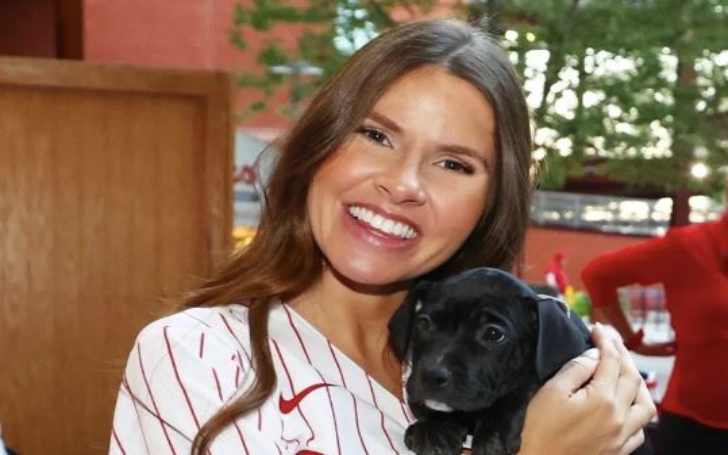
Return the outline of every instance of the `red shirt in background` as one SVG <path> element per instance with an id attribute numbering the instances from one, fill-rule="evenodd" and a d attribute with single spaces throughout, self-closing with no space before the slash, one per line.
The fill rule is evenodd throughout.
<path id="1" fill-rule="evenodd" d="M 665 411 L 688 417 L 709 426 L 728 429 L 728 211 L 719 221 L 671 229 L 664 237 L 648 241 L 600 256 L 587 265 L 582 272 L 582 278 L 595 307 L 617 304 L 617 289 L 632 284 L 648 285 L 662 282 L 665 290 L 666 302 L 676 337 L 677 348 L 674 368 L 661 407 Z"/>
<path id="2" fill-rule="evenodd" d="M 557 288 L 562 295 L 566 293 L 566 288 L 569 284 L 568 278 L 564 269 L 563 262 L 565 257 L 563 253 L 557 251 L 551 259 L 546 271 L 546 280 L 548 284 Z"/>

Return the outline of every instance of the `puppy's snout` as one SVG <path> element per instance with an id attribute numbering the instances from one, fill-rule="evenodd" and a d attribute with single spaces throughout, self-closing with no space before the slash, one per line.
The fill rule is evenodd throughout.
<path id="1" fill-rule="evenodd" d="M 446 368 L 442 366 L 436 366 L 423 371 L 423 381 L 427 386 L 435 388 L 443 388 L 450 384 L 451 378 L 451 372 Z"/>

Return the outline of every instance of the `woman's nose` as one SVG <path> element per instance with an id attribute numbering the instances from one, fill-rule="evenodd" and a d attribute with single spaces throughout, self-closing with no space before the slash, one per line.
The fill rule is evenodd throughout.
<path id="1" fill-rule="evenodd" d="M 420 205 L 425 202 L 425 190 L 421 176 L 418 163 L 405 161 L 404 160 L 393 165 L 379 174 L 376 179 L 377 188 L 388 196 L 393 203 L 404 204 Z"/>

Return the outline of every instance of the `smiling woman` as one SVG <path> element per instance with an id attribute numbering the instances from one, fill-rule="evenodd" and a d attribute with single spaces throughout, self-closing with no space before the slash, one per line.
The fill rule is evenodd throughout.
<path id="1" fill-rule="evenodd" d="M 492 38 L 473 26 L 454 20 L 432 20 L 401 25 L 383 34 L 356 53 L 319 93 L 287 136 L 266 189 L 266 204 L 257 236 L 208 281 L 185 297 L 183 311 L 150 324 L 139 334 L 127 366 L 116 408 L 110 453 L 245 453 L 352 454 L 409 453 L 403 435 L 413 418 L 402 390 L 404 369 L 391 350 L 387 324 L 413 284 L 422 278 L 437 279 L 476 265 L 509 269 L 523 246 L 529 206 L 530 131 L 526 103 L 508 58 Z M 627 453 L 642 441 L 641 428 L 655 411 L 627 353 L 596 331 L 595 342 L 603 350 L 598 372 L 595 360 L 580 358 L 577 368 L 555 376 L 536 397 L 526 420 L 522 453 Z M 594 392 L 587 383 L 592 374 L 602 386 Z M 560 415 L 552 416 L 553 403 L 562 401 Z"/>
<path id="2" fill-rule="evenodd" d="M 308 196 L 308 215 L 313 236 L 332 268 L 356 283 L 376 285 L 407 281 L 431 271 L 450 257 L 463 243 L 484 213 L 491 183 L 487 163 L 495 160 L 495 119 L 489 104 L 474 86 L 433 64 L 414 70 L 392 84 L 377 102 L 356 133 L 334 152 L 315 174 Z"/>

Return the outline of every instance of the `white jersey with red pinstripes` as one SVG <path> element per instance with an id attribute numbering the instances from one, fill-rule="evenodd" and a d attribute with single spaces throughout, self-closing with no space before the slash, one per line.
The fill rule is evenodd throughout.
<path id="1" fill-rule="evenodd" d="M 270 348 L 277 377 L 277 384 L 272 394 L 258 410 L 238 419 L 217 437 L 211 447 L 211 455 L 253 454 L 348 455 L 411 454 L 403 444 L 404 430 L 414 419 L 405 404 L 375 381 L 358 365 L 332 345 L 324 336 L 287 305 L 277 304 L 272 307 L 269 320 Z M 189 455 L 191 442 L 201 425 L 248 384 L 254 374 L 250 367 L 250 346 L 246 307 L 237 305 L 224 307 L 189 309 L 154 322 L 141 331 L 129 357 L 116 403 L 109 454 Z"/>

